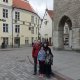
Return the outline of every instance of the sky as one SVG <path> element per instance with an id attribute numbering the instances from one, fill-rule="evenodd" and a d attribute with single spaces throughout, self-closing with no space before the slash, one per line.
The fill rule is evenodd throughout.
<path id="1" fill-rule="evenodd" d="M 29 2 L 32 6 L 34 10 L 38 13 L 41 18 L 42 18 L 45 12 L 46 7 L 47 8 L 51 10 L 53 9 L 53 0 L 28 0 Z"/>

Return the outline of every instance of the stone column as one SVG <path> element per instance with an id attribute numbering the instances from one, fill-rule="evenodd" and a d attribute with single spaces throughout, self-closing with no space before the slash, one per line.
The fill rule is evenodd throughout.
<path id="1" fill-rule="evenodd" d="M 64 43 L 63 39 L 64 41 L 63 35 L 63 31 L 54 31 L 53 38 L 53 48 L 56 49 L 63 49 L 64 47 Z"/>
<path id="2" fill-rule="evenodd" d="M 80 50 L 80 28 L 73 28 L 73 42 L 72 49 L 76 50 Z"/>
<path id="3" fill-rule="evenodd" d="M 72 45 L 72 30 L 70 30 L 69 33 L 69 46 L 71 49 Z"/>

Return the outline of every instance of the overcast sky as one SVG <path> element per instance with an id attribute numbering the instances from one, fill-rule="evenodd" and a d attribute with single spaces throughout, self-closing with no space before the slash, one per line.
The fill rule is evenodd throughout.
<path id="1" fill-rule="evenodd" d="M 53 9 L 53 0 L 28 0 L 30 4 L 31 4 L 34 9 L 40 16 L 41 18 L 43 16 L 45 11 L 46 7 L 51 10 Z"/>

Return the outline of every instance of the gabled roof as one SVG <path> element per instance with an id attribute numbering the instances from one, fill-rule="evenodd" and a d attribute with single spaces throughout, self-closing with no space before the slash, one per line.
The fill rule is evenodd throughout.
<path id="1" fill-rule="evenodd" d="M 34 9 L 33 9 L 29 3 L 30 2 L 26 2 L 22 0 L 13 0 L 13 7 L 25 10 L 35 13 Z"/>
<path id="2" fill-rule="evenodd" d="M 46 9 L 47 12 L 51 18 L 52 20 L 54 13 L 53 15 L 53 10 L 50 10 Z"/>

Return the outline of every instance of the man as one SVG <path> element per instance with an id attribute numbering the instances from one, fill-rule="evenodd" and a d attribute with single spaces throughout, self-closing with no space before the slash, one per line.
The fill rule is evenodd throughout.
<path id="1" fill-rule="evenodd" d="M 35 41 L 33 47 L 32 51 L 32 55 L 34 62 L 34 75 L 38 74 L 37 73 L 37 59 L 38 53 L 40 49 L 40 43 L 37 41 Z"/>

